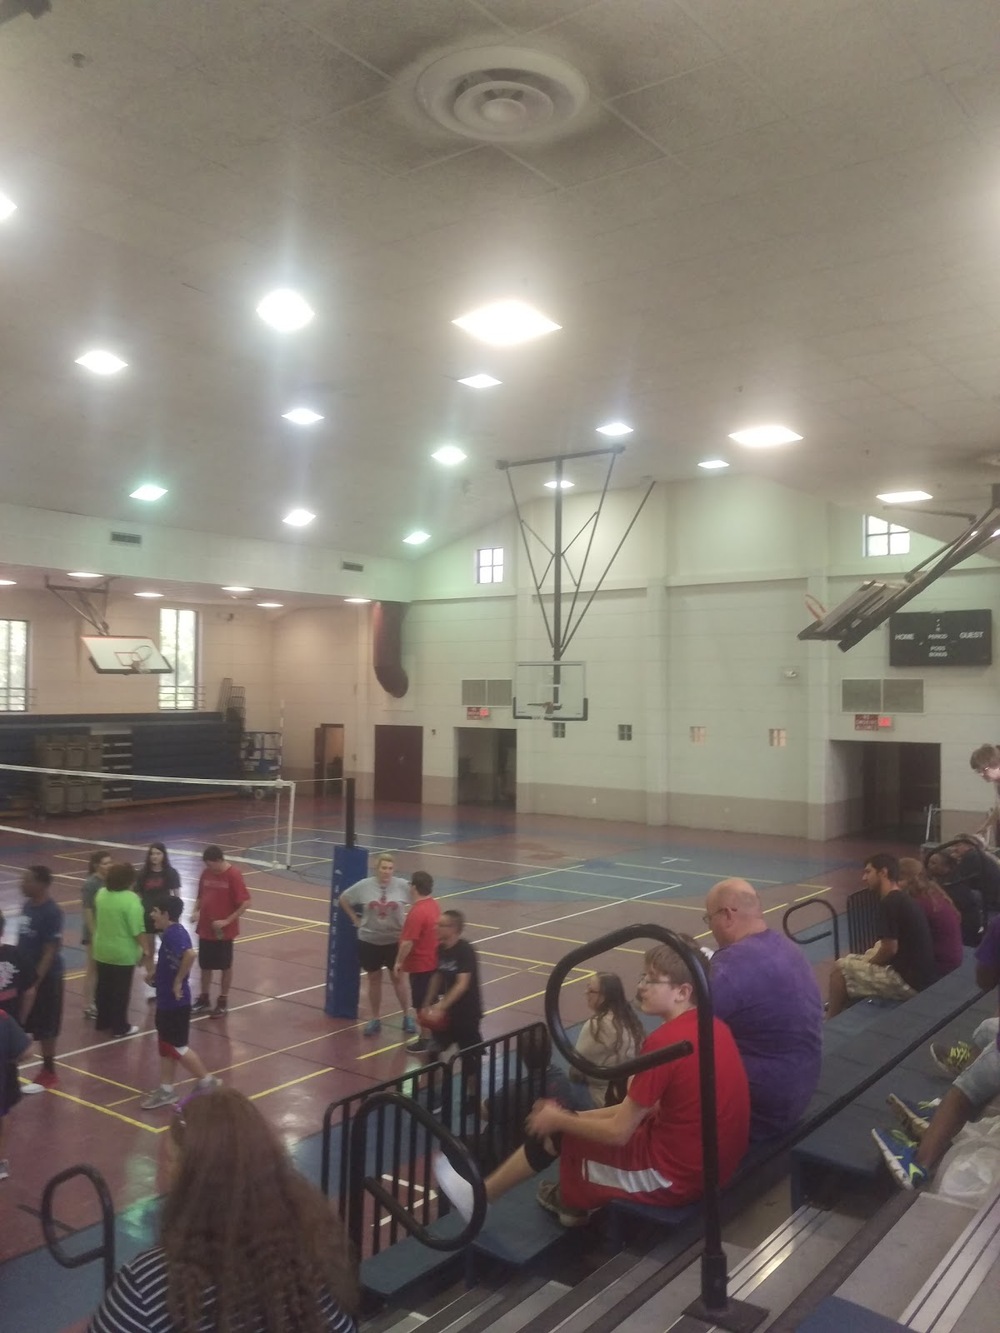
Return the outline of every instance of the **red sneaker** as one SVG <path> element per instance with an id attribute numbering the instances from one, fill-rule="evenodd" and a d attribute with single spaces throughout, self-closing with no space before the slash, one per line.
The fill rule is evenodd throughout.
<path id="1" fill-rule="evenodd" d="M 46 1089 L 50 1089 L 57 1086 L 59 1080 L 55 1072 L 49 1071 L 43 1068 L 35 1078 L 34 1083 Z"/>

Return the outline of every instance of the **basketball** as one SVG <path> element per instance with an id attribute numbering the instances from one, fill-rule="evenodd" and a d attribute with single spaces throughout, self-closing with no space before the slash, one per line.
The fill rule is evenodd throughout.
<path id="1" fill-rule="evenodd" d="M 423 1027 L 434 1032 L 444 1031 L 449 1025 L 447 1011 L 436 1009 L 425 1009 L 418 1010 L 417 1017 L 418 1023 Z"/>

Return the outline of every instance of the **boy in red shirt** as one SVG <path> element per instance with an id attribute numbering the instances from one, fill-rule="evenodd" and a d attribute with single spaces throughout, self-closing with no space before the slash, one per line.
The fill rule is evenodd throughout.
<path id="1" fill-rule="evenodd" d="M 437 969 L 438 949 L 437 927 L 440 916 L 440 906 L 432 896 L 433 880 L 429 872 L 415 871 L 410 880 L 410 893 L 412 905 L 403 926 L 393 973 L 397 980 L 403 971 L 409 975 L 413 1006 L 418 1013 L 424 1007 L 429 984 Z M 427 1052 L 431 1043 L 422 1032 L 417 1039 L 407 1045 L 406 1050 L 413 1052 Z"/>
<path id="2" fill-rule="evenodd" d="M 210 1009 L 210 993 L 213 971 L 221 970 L 221 985 L 216 1007 L 209 1012 L 212 1019 L 226 1017 L 232 973 L 233 942 L 239 933 L 239 919 L 250 904 L 250 897 L 241 872 L 227 861 L 221 848 L 211 844 L 203 852 L 204 869 L 200 877 L 197 895 L 191 920 L 195 921 L 199 944 L 198 958 L 201 975 L 201 992 L 192 1007 L 192 1013 L 204 1013 Z"/>
<path id="3" fill-rule="evenodd" d="M 559 1181 L 541 1181 L 537 1202 L 567 1227 L 585 1224 L 590 1212 L 618 1197 L 659 1206 L 681 1206 L 699 1199 L 703 1189 L 697 1018 L 692 979 L 686 965 L 670 947 L 661 944 L 646 953 L 638 993 L 640 1010 L 664 1021 L 644 1042 L 641 1054 L 686 1040 L 695 1048 L 691 1054 L 633 1076 L 622 1104 L 575 1113 L 551 1101 L 538 1102 L 526 1121 L 530 1138 L 484 1182 L 489 1202 L 559 1158 Z M 715 1018 L 714 1027 L 720 1182 L 724 1186 L 735 1172 L 748 1146 L 750 1109 L 747 1078 L 733 1037 L 726 1025 Z M 463 1216 L 471 1216 L 472 1186 L 439 1154 L 434 1167 L 438 1184 Z"/>

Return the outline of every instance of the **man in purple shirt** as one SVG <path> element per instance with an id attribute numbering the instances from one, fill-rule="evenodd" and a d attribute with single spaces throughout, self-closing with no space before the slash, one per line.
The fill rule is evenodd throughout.
<path id="1" fill-rule="evenodd" d="M 792 1128 L 802 1116 L 817 1086 L 821 1062 L 823 1005 L 816 979 L 801 949 L 788 938 L 768 929 L 757 893 L 746 880 L 731 878 L 716 884 L 707 895 L 705 918 L 719 947 L 712 960 L 710 980 L 714 1014 L 729 1025 L 747 1072 L 751 1104 L 751 1143 L 773 1138 Z"/>
<path id="2" fill-rule="evenodd" d="M 897 1182 L 905 1188 L 913 1189 L 925 1184 L 960 1130 L 1000 1092 L 1000 1035 L 961 1073 L 944 1095 L 929 1121 L 923 1119 L 919 1111 L 898 1098 L 891 1098 L 894 1108 L 902 1108 L 912 1139 L 885 1130 L 873 1129 L 872 1134 Z M 1000 917 L 993 917 L 976 952 L 976 983 L 983 991 L 1000 985 Z"/>

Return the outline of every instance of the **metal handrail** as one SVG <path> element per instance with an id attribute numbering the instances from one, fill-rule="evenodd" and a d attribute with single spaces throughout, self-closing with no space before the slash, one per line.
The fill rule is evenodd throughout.
<path id="1" fill-rule="evenodd" d="M 638 939 L 652 939 L 671 947 L 687 965 L 692 977 L 697 1005 L 703 1172 L 702 1206 L 704 1218 L 705 1246 L 702 1258 L 702 1300 L 707 1310 L 726 1310 L 728 1303 L 727 1259 L 722 1245 L 719 1179 L 719 1153 L 715 1075 L 713 1007 L 702 954 L 674 932 L 655 924 L 622 927 L 570 952 L 556 964 L 545 989 L 545 1013 L 554 1044 L 568 1062 L 588 1077 L 600 1077 L 613 1081 L 677 1059 L 694 1051 L 691 1042 L 683 1041 L 617 1065 L 598 1067 L 580 1056 L 568 1038 L 559 1014 L 560 987 L 570 971 L 582 962 Z"/>
<path id="2" fill-rule="evenodd" d="M 411 1099 L 396 1092 L 385 1091 L 372 1094 L 365 1099 L 351 1122 L 349 1136 L 351 1175 L 347 1221 L 349 1234 L 358 1252 L 362 1249 L 364 1216 L 364 1192 L 370 1193 L 407 1232 L 429 1248 L 440 1251 L 459 1250 L 471 1242 L 480 1231 L 486 1216 L 487 1199 L 481 1175 L 470 1150 L 427 1110 Z M 447 1155 L 458 1159 L 473 1190 L 473 1216 L 455 1236 L 435 1236 L 429 1229 L 416 1221 L 378 1179 L 366 1174 L 367 1140 L 367 1119 L 382 1106 L 394 1106 L 410 1115 L 441 1143 Z"/>
<path id="3" fill-rule="evenodd" d="M 115 1216 L 113 1203 L 106 1181 L 99 1171 L 87 1164 L 80 1164 L 62 1171 L 50 1179 L 43 1189 L 40 1214 L 44 1239 L 49 1252 L 58 1264 L 67 1269 L 82 1267 L 99 1259 L 103 1260 L 105 1290 L 111 1286 L 115 1273 Z M 58 1187 L 69 1180 L 81 1176 L 88 1179 L 94 1187 L 101 1207 L 102 1243 L 79 1254 L 73 1255 L 66 1253 L 57 1234 L 53 1214 L 53 1200 Z"/>
<path id="4" fill-rule="evenodd" d="M 801 946 L 811 945 L 832 935 L 834 944 L 834 958 L 839 960 L 840 952 L 839 915 L 829 901 L 821 897 L 811 897 L 793 904 L 787 909 L 782 918 L 782 927 L 786 936 Z M 832 923 L 832 928 L 807 938 L 800 938 L 793 935 L 788 928 L 789 919 L 795 912 L 812 905 L 817 905 L 824 908 L 829 912 Z"/>

